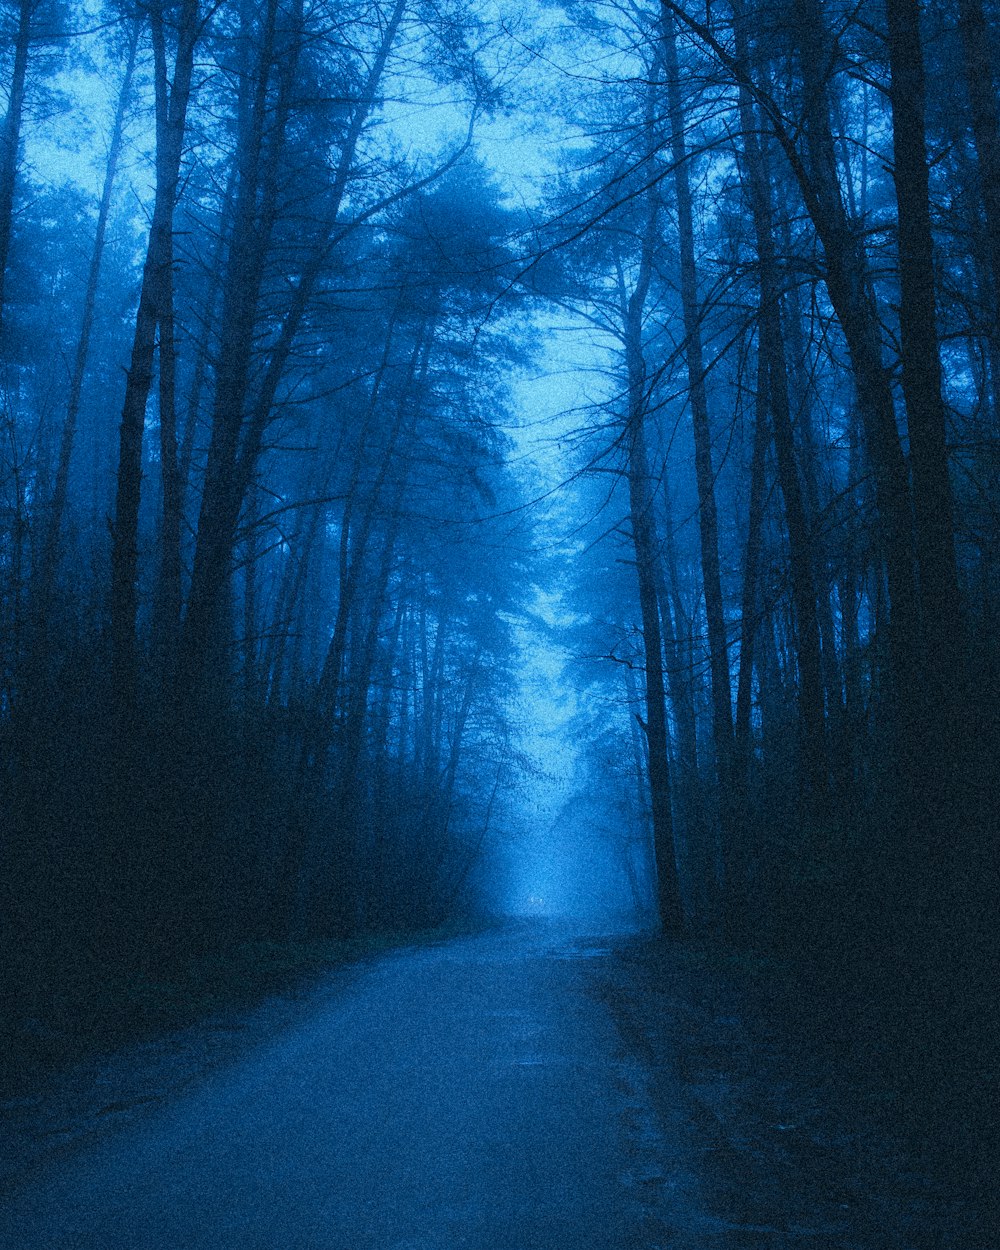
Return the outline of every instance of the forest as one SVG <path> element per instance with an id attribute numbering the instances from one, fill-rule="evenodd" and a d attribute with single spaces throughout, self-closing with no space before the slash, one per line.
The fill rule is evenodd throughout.
<path id="1" fill-rule="evenodd" d="M 896 1036 L 951 1067 L 982 1065 L 998 939 L 995 781 L 1000 745 L 1000 73 L 995 0 L 257 0 L 1 0 L 0 5 L 0 893 L 4 995 L 14 1021 L 36 1017 L 97 963 L 113 975 L 152 974 L 216 948 L 424 928 L 495 908 L 484 858 L 497 838 L 516 842 L 545 769 L 525 746 L 524 648 L 556 648 L 575 698 L 573 795 L 558 819 L 571 823 L 596 804 L 628 874 L 639 919 L 678 937 L 790 957 L 877 1000 Z M 528 410 L 528 376 L 562 377 L 566 401 Z"/>

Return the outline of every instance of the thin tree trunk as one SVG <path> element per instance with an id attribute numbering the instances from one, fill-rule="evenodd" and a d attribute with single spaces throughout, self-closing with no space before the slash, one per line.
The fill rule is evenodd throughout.
<path id="1" fill-rule="evenodd" d="M 378 712 L 372 732 L 372 753 L 378 765 L 377 780 L 377 789 L 380 794 L 383 788 L 389 749 L 389 731 L 391 719 L 394 674 L 399 653 L 406 606 L 404 591 L 400 588 L 397 594 L 397 601 L 382 668 L 382 694 Z"/>
<path id="2" fill-rule="evenodd" d="M 220 227 L 215 233 L 215 241 L 208 260 L 208 289 L 201 317 L 202 332 L 195 359 L 195 365 L 185 404 L 184 420 L 179 449 L 179 472 L 185 499 L 191 483 L 191 472 L 199 420 L 199 412 L 211 361 L 211 328 L 216 324 L 224 277 L 227 234 L 224 224 L 232 217 L 232 206 L 238 178 L 239 158 L 231 160 L 219 216 Z"/>
<path id="3" fill-rule="evenodd" d="M 758 376 L 746 541 L 744 553 L 741 613 L 740 656 L 737 685 L 734 776 L 737 785 L 744 793 L 749 782 L 752 756 L 752 692 L 755 646 L 758 628 L 760 559 L 762 547 L 765 494 L 766 453 L 769 439 L 766 411 L 768 386 L 766 364 L 761 356 L 758 362 Z"/>
<path id="4" fill-rule="evenodd" d="M 425 787 L 430 791 L 437 781 L 440 768 L 438 726 L 438 710 L 441 694 L 441 681 L 443 670 L 445 649 L 446 621 L 443 611 L 438 618 L 433 651 L 431 656 L 427 674 L 428 679 L 423 692 L 423 731 L 425 742 L 423 777 Z"/>
<path id="5" fill-rule="evenodd" d="M 181 561 L 182 487 L 178 459 L 176 407 L 176 352 L 172 265 L 164 274 L 161 310 L 159 317 L 159 441 L 161 489 L 160 563 L 156 599 L 156 619 L 154 627 L 154 639 L 159 651 L 159 675 L 163 689 L 169 689 L 173 683 L 177 641 L 181 610 Z"/>
<path id="6" fill-rule="evenodd" d="M 247 502 L 246 535 L 244 542 L 243 569 L 243 683 L 248 712 L 252 711 L 256 703 L 259 688 L 258 639 L 258 577 L 257 564 L 259 559 L 258 528 L 256 524 L 257 502 L 256 492 L 251 492 Z"/>
<path id="7" fill-rule="evenodd" d="M 992 278 L 992 298 L 988 311 L 991 318 L 990 336 L 995 346 L 1000 342 L 1000 326 L 996 323 L 1000 308 L 1000 120 L 991 52 L 997 34 L 987 24 L 982 0 L 960 0 L 958 5 L 965 66 L 965 79 L 969 96 L 972 131 L 978 162 L 979 184 L 983 205 L 988 243 L 988 260 Z"/>
<path id="8" fill-rule="evenodd" d="M 415 421 L 419 408 L 419 395 L 425 385 L 435 330 L 432 324 L 422 328 L 409 359 L 407 376 L 403 385 L 388 443 L 382 454 L 381 464 L 357 529 L 350 533 L 349 551 L 342 531 L 340 592 L 334 628 L 321 675 L 319 692 L 322 705 L 331 711 L 336 707 L 339 684 L 343 670 L 348 625 L 364 566 L 368 543 L 381 499 L 381 494 L 394 456 L 408 418 Z M 349 524 L 345 515 L 344 528 Z"/>
<path id="9" fill-rule="evenodd" d="M 81 323 L 70 382 L 66 413 L 61 436 L 54 484 L 48 514 L 40 564 L 40 610 L 45 616 L 59 557 L 59 543 L 68 494 L 69 474 L 77 427 L 83 384 L 87 370 L 97 294 L 106 241 L 107 225 L 124 133 L 124 125 L 130 99 L 141 23 L 132 21 L 127 48 L 124 74 L 114 116 L 94 239 L 85 290 Z"/>
<path id="10" fill-rule="evenodd" d="M 690 710 L 690 731 L 693 736 L 695 747 L 693 780 L 699 779 L 698 764 L 697 715 L 694 701 L 695 679 L 693 621 L 684 604 L 677 555 L 674 525 L 668 492 L 664 490 L 665 531 L 663 545 L 665 584 L 662 588 L 669 598 L 669 609 L 677 649 L 678 675 L 686 684 L 684 702 Z"/>
<path id="11" fill-rule="evenodd" d="M 822 669 L 830 728 L 839 747 L 843 736 L 844 696 L 836 638 L 826 543 L 823 533 L 823 517 L 829 502 L 820 488 L 819 476 L 820 454 L 813 427 L 814 390 L 809 374 L 803 326 L 802 304 L 797 286 L 793 284 L 784 291 L 782 324 L 785 334 L 791 408 L 798 416 L 800 456 L 799 460 L 811 533 L 813 579 L 816 590 Z M 790 224 L 786 219 L 781 226 L 781 244 L 785 255 L 793 255 Z M 859 196 L 851 196 L 855 206 L 851 213 L 859 220 L 864 216 L 864 187 Z"/>
<path id="12" fill-rule="evenodd" d="M 364 819 L 370 816 L 370 795 L 363 792 L 362 778 L 366 756 L 366 734 L 372 679 L 376 661 L 379 626 L 384 612 L 406 485 L 405 472 L 396 486 L 388 525 L 373 582 L 363 637 L 352 662 L 337 771 L 337 809 L 343 816 L 328 882 L 321 889 L 331 916 L 345 928 L 356 927 L 364 923 L 363 860 L 362 832 Z"/>
<path id="13" fill-rule="evenodd" d="M 847 730 L 844 755 L 848 773 L 842 790 L 849 797 L 853 795 L 856 770 L 856 744 L 864 738 L 865 705 L 862 677 L 862 661 L 859 620 L 864 578 L 861 563 L 860 545 L 853 519 L 849 514 L 845 528 L 846 548 L 842 577 L 839 585 Z M 859 476 L 860 460 L 858 421 L 853 409 L 849 415 L 848 488 L 846 503 L 852 514 L 860 505 L 856 484 Z"/>
<path id="14" fill-rule="evenodd" d="M 268 703 L 281 703 L 283 695 L 284 675 L 289 652 L 288 641 L 293 622 L 301 607 L 303 591 L 313 559 L 321 524 L 325 514 L 325 506 L 318 504 L 310 510 L 304 532 L 300 530 L 299 539 L 289 552 L 288 564 L 282 576 L 272 616 L 271 632 L 261 663 L 262 680 L 266 685 Z"/>
<path id="15" fill-rule="evenodd" d="M 481 671 L 481 649 L 477 648 L 463 687 L 462 699 L 455 717 L 455 721 L 449 744 L 448 757 L 441 785 L 443 806 L 450 817 L 465 731 L 472 708 Z M 443 832 L 447 835 L 447 821 Z"/>
<path id="16" fill-rule="evenodd" d="M 343 755 L 340 762 L 342 783 L 342 808 L 351 809 L 350 799 L 357 783 L 371 688 L 371 681 L 376 659 L 379 626 L 384 613 L 395 548 L 400 528 L 402 502 L 405 495 L 406 477 L 404 473 L 395 488 L 389 522 L 372 587 L 364 636 L 350 676 L 350 695 L 346 711 Z"/>
<path id="17" fill-rule="evenodd" d="M 663 558 L 659 554 L 654 564 L 654 574 L 665 659 L 665 673 L 669 698 L 677 728 L 677 757 L 689 781 L 695 782 L 697 778 L 697 734 L 690 678 L 690 674 L 685 672 L 679 642 L 671 609 L 671 598 L 667 585 Z"/>
<path id="18" fill-rule="evenodd" d="M 677 871 L 671 800 L 671 788 L 661 638 L 653 565 L 656 558 L 656 544 L 652 533 L 651 502 L 644 468 L 645 440 L 634 419 L 630 433 L 628 477 L 631 521 L 635 552 L 645 659 L 645 692 L 646 718 L 644 724 L 649 754 L 648 770 L 657 876 L 658 909 L 661 922 L 667 931 L 677 931 L 683 924 Z"/>
<path id="19" fill-rule="evenodd" d="M 666 460 L 661 443 L 658 438 L 657 460 L 660 465 L 659 477 L 662 484 L 663 505 L 661 510 L 665 535 L 665 540 L 654 564 L 654 570 L 664 648 L 667 689 L 677 731 L 677 761 L 684 776 L 675 779 L 675 791 L 687 821 L 692 813 L 698 776 L 697 731 L 690 672 L 680 636 L 684 628 L 684 620 L 677 607 L 678 600 L 668 583 L 667 573 L 668 557 L 672 541 L 671 529 L 673 524 L 666 478 Z M 692 831 L 685 826 L 685 835 Z"/>
<path id="20" fill-rule="evenodd" d="M 18 8 L 18 20 L 14 43 L 14 54 L 7 109 L 0 138 L 0 331 L 2 331 L 5 306 L 5 280 L 13 231 L 13 211 L 18 159 L 33 19 L 38 8 L 38 0 L 20 0 Z"/>

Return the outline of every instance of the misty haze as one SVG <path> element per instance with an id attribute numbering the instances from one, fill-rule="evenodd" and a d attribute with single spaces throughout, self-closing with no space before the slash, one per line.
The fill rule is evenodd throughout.
<path id="1" fill-rule="evenodd" d="M 1000 726 L 1000 3 L 983 0 L 0 0 L 0 1250 L 996 1250 L 1000 1103 L 998 774 Z"/>

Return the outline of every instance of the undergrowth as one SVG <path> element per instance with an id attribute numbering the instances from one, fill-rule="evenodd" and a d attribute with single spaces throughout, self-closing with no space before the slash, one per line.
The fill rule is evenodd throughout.
<path id="1" fill-rule="evenodd" d="M 434 929 L 372 933 L 349 938 L 303 941 L 249 940 L 191 958 L 167 970 L 120 970 L 86 950 L 76 952 L 72 960 L 35 979 L 30 996 L 0 1024 L 0 1046 L 7 1058 L 5 1071 L 22 1086 L 26 1076 L 64 1065 L 92 1053 L 152 1038 L 192 1025 L 216 1015 L 250 1011 L 270 997 L 303 995 L 333 971 L 400 947 L 441 941 L 469 930 L 471 926 L 454 922 Z"/>

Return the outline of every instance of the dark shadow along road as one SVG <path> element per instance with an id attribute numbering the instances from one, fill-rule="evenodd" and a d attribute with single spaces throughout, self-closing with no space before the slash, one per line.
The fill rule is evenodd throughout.
<path id="1" fill-rule="evenodd" d="M 911 1240 L 865 1195 L 822 1133 L 812 1135 L 828 1155 L 819 1187 L 806 1176 L 808 1195 L 777 1195 L 802 1179 L 791 1142 L 797 1127 L 741 1105 L 739 1088 L 726 1073 L 726 1028 L 738 1049 L 731 1017 L 711 1023 L 712 1071 L 656 1051 L 671 1046 L 669 1035 L 656 1039 L 628 1003 L 638 996 L 633 974 L 612 947 L 539 923 L 394 953 L 367 964 L 317 1001 L 315 1012 L 131 1122 L 36 1164 L 7 1197 L 0 1220 L 2 1250 L 655 1250 L 739 1250 L 802 1247 L 844 1250 L 974 1243 Z M 704 1029 L 711 1014 L 680 1000 L 658 1008 L 686 1037 Z M 864 1173 L 864 1162 L 848 1142 L 846 1153 Z"/>

